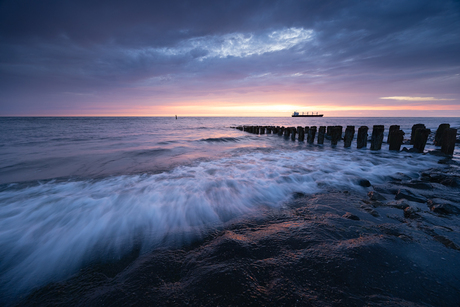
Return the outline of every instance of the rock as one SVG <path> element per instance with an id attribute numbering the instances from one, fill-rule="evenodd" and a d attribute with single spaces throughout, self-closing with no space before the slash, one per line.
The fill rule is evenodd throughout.
<path id="1" fill-rule="evenodd" d="M 432 182 L 439 183 L 446 186 L 451 187 L 456 187 L 459 185 L 458 182 L 458 178 L 455 176 L 449 175 L 442 173 L 437 173 L 425 174 L 425 173 L 421 175 L 425 178 L 429 178 L 429 181 Z"/>
<path id="2" fill-rule="evenodd" d="M 427 199 L 420 195 L 417 195 L 408 190 L 404 189 L 400 189 L 396 195 L 395 198 L 396 200 L 403 199 L 407 199 L 407 200 L 421 203 L 425 203 Z"/>
<path id="3" fill-rule="evenodd" d="M 361 179 L 358 180 L 358 184 L 363 187 L 370 187 L 371 185 L 370 181 L 366 179 L 361 178 Z"/>
<path id="4" fill-rule="evenodd" d="M 415 218 L 419 218 L 420 216 L 416 213 L 417 211 L 412 207 L 408 207 L 404 209 L 404 217 L 407 218 L 413 219 Z"/>
<path id="5" fill-rule="evenodd" d="M 427 200 L 427 204 L 431 211 L 441 214 L 456 214 L 456 215 L 460 214 L 460 208 L 452 204 L 446 203 L 436 203 L 432 200 Z"/>
<path id="6" fill-rule="evenodd" d="M 402 199 L 401 200 L 395 201 L 394 201 L 387 203 L 387 206 L 389 206 L 393 207 L 397 209 L 401 209 L 403 210 L 410 206 L 408 205 L 406 200 Z"/>
<path id="7" fill-rule="evenodd" d="M 419 153 L 418 149 L 415 148 L 411 148 L 409 149 L 405 147 L 402 148 L 404 149 L 400 150 L 404 152 L 415 153 Z"/>
<path id="8" fill-rule="evenodd" d="M 369 193 L 367 194 L 370 200 L 381 201 L 383 201 L 387 199 L 379 193 L 374 191 L 369 191 L 371 192 L 367 192 Z"/>
<path id="9" fill-rule="evenodd" d="M 416 180 L 409 182 L 405 183 L 401 183 L 399 184 L 407 187 L 416 189 L 429 190 L 433 189 L 433 186 L 430 184 L 426 182 L 422 181 L 414 181 Z"/>
<path id="10" fill-rule="evenodd" d="M 380 215 L 377 211 L 370 207 L 369 206 L 361 205 L 361 208 L 370 214 L 375 217 L 380 217 Z"/>
<path id="11" fill-rule="evenodd" d="M 342 217 L 353 220 L 359 220 L 361 219 L 357 216 L 348 212 L 346 213 L 342 216 Z"/>

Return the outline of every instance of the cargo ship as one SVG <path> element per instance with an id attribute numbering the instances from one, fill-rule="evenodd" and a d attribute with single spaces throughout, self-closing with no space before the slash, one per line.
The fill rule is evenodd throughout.
<path id="1" fill-rule="evenodd" d="M 312 114 L 308 114 L 308 111 L 306 115 L 305 115 L 303 111 L 302 114 L 298 114 L 300 113 L 296 111 L 294 111 L 292 115 L 292 117 L 323 117 L 323 114 L 318 114 L 318 111 L 315 115 L 312 111 Z"/>

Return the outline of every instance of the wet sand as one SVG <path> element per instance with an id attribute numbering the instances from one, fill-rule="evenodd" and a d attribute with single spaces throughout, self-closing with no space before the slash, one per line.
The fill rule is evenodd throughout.
<path id="1" fill-rule="evenodd" d="M 141 256 L 137 249 L 123 259 L 108 263 L 94 264 L 68 280 L 48 285 L 21 301 L 18 305 L 128 306 L 360 306 L 460 306 L 460 174 L 458 164 L 449 160 L 440 160 L 451 165 L 444 169 L 432 169 L 422 172 L 417 180 L 402 175 L 389 178 L 386 184 L 368 186 L 366 194 L 349 191 L 331 190 L 312 195 L 297 194 L 280 209 L 262 208 L 262 214 L 230 222 L 221 229 L 213 232 L 205 238 L 178 248 L 162 248 Z"/>

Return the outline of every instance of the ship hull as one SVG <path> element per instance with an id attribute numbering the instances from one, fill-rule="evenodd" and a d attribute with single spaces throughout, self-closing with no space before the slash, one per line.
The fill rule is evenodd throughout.
<path id="1" fill-rule="evenodd" d="M 318 114 L 320 115 L 292 115 L 292 117 L 323 117 L 323 114 Z"/>

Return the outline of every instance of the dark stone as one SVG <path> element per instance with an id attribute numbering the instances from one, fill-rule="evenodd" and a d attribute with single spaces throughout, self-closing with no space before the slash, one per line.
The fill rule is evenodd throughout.
<path id="1" fill-rule="evenodd" d="M 404 152 L 415 153 L 419 153 L 418 149 L 415 148 L 411 148 L 409 149 L 405 147 L 402 148 L 404 149 L 400 150 Z"/>
<path id="2" fill-rule="evenodd" d="M 371 140 L 371 145 L 370 149 L 373 150 L 380 150 L 383 141 L 384 133 L 384 126 L 382 125 L 374 125 L 373 128 Z"/>
<path id="3" fill-rule="evenodd" d="M 395 198 L 397 200 L 401 199 L 405 199 L 411 201 L 422 203 L 424 203 L 426 202 L 426 198 L 423 197 L 423 196 L 415 194 L 410 191 L 406 189 L 400 189 L 396 195 Z"/>
<path id="4" fill-rule="evenodd" d="M 380 215 L 377 211 L 372 208 L 368 206 L 362 205 L 361 208 L 370 214 L 375 217 L 380 217 Z"/>
<path id="5" fill-rule="evenodd" d="M 427 200 L 427 204 L 431 211 L 432 211 L 439 214 L 447 214 L 445 215 L 453 214 L 457 215 L 460 214 L 460 208 L 454 205 L 447 203 L 436 203 L 432 200 Z"/>
<path id="6" fill-rule="evenodd" d="M 366 179 L 361 178 L 360 180 L 359 178 L 358 184 L 363 187 L 370 187 L 371 185 L 370 181 Z"/>
<path id="7" fill-rule="evenodd" d="M 408 207 L 404 209 L 404 217 L 407 218 L 413 219 L 421 217 L 416 213 L 418 211 L 411 207 Z"/>
<path id="8" fill-rule="evenodd" d="M 357 144 L 357 148 L 359 149 L 365 147 L 367 147 L 368 129 L 368 127 L 366 126 L 362 126 L 358 129 Z"/>
<path id="9" fill-rule="evenodd" d="M 379 193 L 375 191 L 369 191 L 371 192 L 367 192 L 369 193 L 367 194 L 370 200 L 381 201 L 383 201 L 387 199 L 382 195 Z"/>
<path id="10" fill-rule="evenodd" d="M 411 134 L 410 145 L 414 145 L 415 133 L 417 129 L 422 129 L 420 128 L 426 129 L 426 126 L 423 124 L 417 124 L 413 125 Z"/>
<path id="11" fill-rule="evenodd" d="M 435 135 L 434 145 L 437 146 L 442 146 L 442 139 L 444 131 L 450 128 L 450 124 L 445 123 L 439 125 Z"/>
<path id="12" fill-rule="evenodd" d="M 430 184 L 424 181 L 414 181 L 410 182 L 401 183 L 399 184 L 410 188 L 411 188 L 423 190 L 432 190 L 433 188 L 434 187 Z"/>
<path id="13" fill-rule="evenodd" d="M 325 126 L 321 126 L 319 127 L 318 136 L 318 141 L 317 139 L 318 144 L 322 144 L 324 143 L 324 139 L 326 128 Z"/>
<path id="14" fill-rule="evenodd" d="M 344 147 L 349 148 L 347 147 L 351 147 L 351 143 L 354 137 L 355 130 L 355 126 L 347 126 L 346 131 L 345 129 L 344 143 Z"/>
<path id="15" fill-rule="evenodd" d="M 406 200 L 397 200 L 399 201 L 395 201 L 387 203 L 387 206 L 394 207 L 392 208 L 401 209 L 403 210 L 410 206 L 406 203 Z"/>
<path id="16" fill-rule="evenodd" d="M 361 219 L 357 216 L 348 212 L 346 213 L 342 216 L 342 217 L 353 220 L 359 220 Z"/>
<path id="17" fill-rule="evenodd" d="M 456 139 L 457 133 L 457 129 L 449 128 L 444 130 L 442 137 L 442 142 L 441 151 L 445 154 L 449 155 L 453 155 Z"/>

